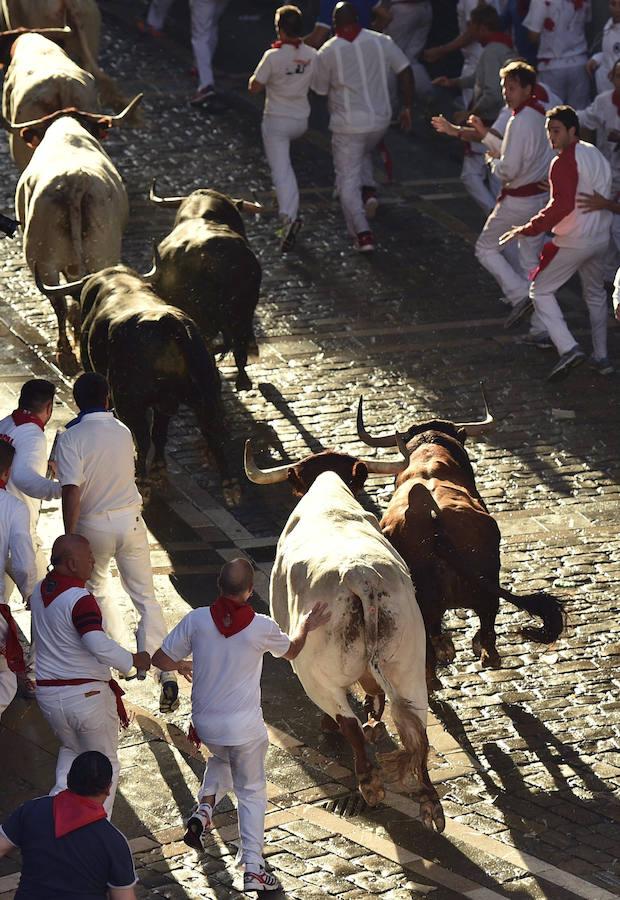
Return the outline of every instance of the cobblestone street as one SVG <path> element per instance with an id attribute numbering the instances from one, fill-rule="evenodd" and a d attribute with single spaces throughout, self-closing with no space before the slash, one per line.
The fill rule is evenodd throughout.
<path id="1" fill-rule="evenodd" d="M 279 255 L 273 216 L 246 220 L 247 236 L 263 267 L 263 288 L 256 316 L 260 359 L 247 368 L 254 389 L 237 394 L 231 356 L 222 362 L 226 444 L 244 492 L 239 506 L 226 507 L 218 476 L 189 410 L 172 421 L 167 482 L 146 507 L 156 588 L 170 626 L 188 610 L 217 597 L 215 578 L 223 561 L 246 553 L 258 568 L 257 590 L 264 605 L 278 535 L 295 502 L 287 485 L 252 486 L 242 474 L 242 443 L 252 436 L 259 465 L 276 464 L 328 448 L 369 456 L 356 437 L 355 410 L 363 393 L 367 423 L 377 433 L 428 419 L 473 420 L 482 414 L 479 382 L 483 378 L 497 429 L 468 446 L 480 492 L 502 530 L 502 584 L 518 592 L 551 589 L 566 601 L 568 628 L 555 646 L 532 645 L 519 635 L 528 617 L 502 602 L 496 626 L 502 668 L 481 670 L 470 645 L 478 620 L 462 611 L 446 619 L 457 650 L 456 661 L 439 672 L 443 686 L 431 700 L 429 773 L 442 798 L 448 824 L 442 836 L 423 830 L 414 798 L 392 790 L 376 810 L 349 807 L 355 783 L 351 753 L 339 737 L 319 732 L 320 713 L 305 696 L 288 663 L 265 656 L 263 708 L 269 732 L 266 856 L 289 898 L 417 898 L 600 900 L 620 896 L 620 536 L 620 408 L 618 378 L 600 378 L 583 366 L 553 387 L 544 381 L 554 355 L 519 344 L 518 335 L 505 331 L 498 290 L 475 261 L 472 243 L 481 219 L 460 184 L 455 150 L 418 113 L 411 137 L 391 130 L 387 138 L 395 159 L 395 182 L 385 186 L 375 229 L 380 246 L 370 260 L 352 252 L 332 190 L 333 174 L 321 108 L 313 112 L 315 126 L 295 149 L 304 221 L 297 252 Z M 139 4 L 105 3 L 104 63 L 130 96 L 144 89 L 144 128 L 112 131 L 106 147 L 127 185 L 132 212 L 124 243 L 124 261 L 142 272 L 150 266 L 152 244 L 169 230 L 174 215 L 149 204 L 147 190 L 156 175 L 160 193 L 182 194 L 204 186 L 271 205 L 270 180 L 260 140 L 259 109 L 247 97 L 232 49 L 223 83 L 231 107 L 216 117 L 189 109 L 191 56 L 182 43 L 138 41 L 128 26 Z M 141 898 L 239 898 L 243 878 L 233 866 L 238 834 L 232 802 L 215 819 L 216 827 L 203 855 L 192 851 L 180 840 L 202 772 L 203 756 L 185 738 L 189 722 L 189 688 L 184 682 L 180 709 L 167 718 L 158 713 L 156 686 L 150 680 L 125 684 L 134 722 L 121 739 L 121 779 L 113 819 L 133 843 Z M 58 405 L 47 435 L 73 416 L 70 383 L 54 366 L 55 316 L 25 267 L 19 238 L 0 242 L 0 415 L 12 410 L 22 381 L 37 375 L 59 384 Z M 35 705 L 16 698 L 0 724 L 0 817 L 24 800 L 50 790 L 57 746 Z M 589 351 L 589 328 L 577 284 L 561 295 L 570 326 Z M 11 215 L 17 174 L 4 140 L 0 147 L 0 208 Z M 380 516 L 391 494 L 393 479 L 370 477 L 360 501 Z M 62 529 L 58 505 L 44 504 L 40 527 L 47 549 Z M 232 7 L 228 14 L 238 30 L 256 28 L 268 40 L 271 8 L 241 20 Z M 18 882 L 16 859 L 0 859 L 0 899 L 12 898 Z M 620 364 L 619 328 L 610 327 L 610 356 Z M 388 736 L 378 750 L 393 749 L 395 731 L 387 710 Z M 115 572 L 115 590 L 132 616 Z M 248 70 L 263 51 L 257 43 Z"/>

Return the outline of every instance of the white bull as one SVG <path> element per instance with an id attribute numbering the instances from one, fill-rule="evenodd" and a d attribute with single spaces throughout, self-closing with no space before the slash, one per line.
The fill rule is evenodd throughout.
<path id="1" fill-rule="evenodd" d="M 58 45 L 44 36 L 37 34 L 23 34 L 13 44 L 11 59 L 4 80 L 2 103 L 2 115 L 10 122 L 20 123 L 37 119 L 57 110 L 73 107 L 91 112 L 99 112 L 99 105 L 96 82 L 93 76 L 75 64 Z M 23 170 L 30 160 L 34 151 L 26 143 L 18 133 L 11 133 L 9 139 L 11 154 L 19 169 Z"/>
<path id="2" fill-rule="evenodd" d="M 62 276 L 70 281 L 115 264 L 120 261 L 122 236 L 128 217 L 128 197 L 120 175 L 98 141 L 81 122 L 69 115 L 61 115 L 48 126 L 34 155 L 18 182 L 15 201 L 17 214 L 24 231 L 24 254 L 31 272 L 36 268 L 45 284 L 58 285 Z M 65 297 L 54 297 L 52 301 L 58 321 L 58 363 L 66 371 L 75 371 L 77 364 L 66 330 L 67 304 Z"/>
<path id="3" fill-rule="evenodd" d="M 91 60 L 96 60 L 99 54 L 101 31 L 101 15 L 96 0 L 2 0 L 2 11 L 7 29 L 61 27 L 66 23 L 72 27 L 73 35 L 68 38 L 65 44 L 67 52 L 72 58 L 88 68 Z M 84 53 L 84 42 L 89 50 Z"/>
<path id="4" fill-rule="evenodd" d="M 420 801 L 422 822 L 428 827 L 443 830 L 444 818 L 439 799 L 428 777 L 426 722 L 428 705 L 425 672 L 425 629 L 407 566 L 381 532 L 377 518 L 359 505 L 350 489 L 334 471 L 325 471 L 313 482 L 292 513 L 279 540 L 270 586 L 271 613 L 283 630 L 293 632 L 302 616 L 319 600 L 326 601 L 332 614 L 328 623 L 309 635 L 303 650 L 292 664 L 309 698 L 326 713 L 352 745 L 360 791 L 370 806 L 378 804 L 385 794 L 380 771 L 369 762 L 363 728 L 348 702 L 347 689 L 359 681 L 366 690 L 379 686 L 391 701 L 391 712 L 404 748 L 382 758 L 386 778 L 410 785 L 414 775 L 421 785 Z"/>

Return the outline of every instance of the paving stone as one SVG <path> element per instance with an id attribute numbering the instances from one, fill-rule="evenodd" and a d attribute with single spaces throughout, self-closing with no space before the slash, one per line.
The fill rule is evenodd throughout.
<path id="1" fill-rule="evenodd" d="M 320 866 L 316 859 L 302 859 L 289 853 L 284 852 L 270 856 L 269 861 L 271 867 L 275 870 L 283 871 L 290 875 L 297 877 L 316 871 Z"/>
<path id="2" fill-rule="evenodd" d="M 328 830 L 311 822 L 299 820 L 298 821 L 288 822 L 282 825 L 283 830 L 287 831 L 294 835 L 308 841 L 312 841 L 325 840 L 336 836 L 336 832 Z"/>

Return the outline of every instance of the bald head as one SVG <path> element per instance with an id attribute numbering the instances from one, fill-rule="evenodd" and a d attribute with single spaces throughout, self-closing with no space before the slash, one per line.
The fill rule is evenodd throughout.
<path id="1" fill-rule="evenodd" d="M 53 544 L 51 556 L 51 563 L 57 573 L 85 581 L 89 579 L 94 565 L 94 560 L 88 540 L 80 535 L 72 534 L 66 534 L 57 538 Z"/>
<path id="2" fill-rule="evenodd" d="M 358 15 L 356 7 L 351 2 L 339 2 L 334 9 L 333 16 L 333 23 L 335 28 L 340 28 L 347 25 L 356 24 L 358 21 Z"/>
<path id="3" fill-rule="evenodd" d="M 220 572 L 218 583 L 219 589 L 223 595 L 233 598 L 237 598 L 243 601 L 247 599 L 253 591 L 253 586 L 254 572 L 252 564 L 245 558 L 239 557 L 225 563 Z"/>

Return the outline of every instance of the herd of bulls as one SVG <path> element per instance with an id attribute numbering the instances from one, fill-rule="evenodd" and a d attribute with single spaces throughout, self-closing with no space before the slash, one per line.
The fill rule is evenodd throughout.
<path id="1" fill-rule="evenodd" d="M 96 64 L 99 21 L 95 0 L 27 0 L 28 17 L 18 1 L 2 0 L 5 29 L 0 36 L 0 52 L 8 67 L 4 78 L 3 115 L 13 158 L 22 172 L 16 191 L 17 213 L 23 229 L 25 257 L 40 290 L 50 298 L 58 320 L 58 363 L 68 373 L 79 366 L 66 329 L 70 317 L 82 368 L 103 373 L 110 382 L 116 413 L 131 428 L 137 445 L 137 475 L 145 479 L 151 442 L 155 449 L 154 469 L 164 466 L 168 423 L 182 402 L 191 408 L 221 472 L 225 493 L 236 493 L 224 448 L 219 377 L 213 353 L 232 350 L 237 368 L 237 390 L 252 386 L 245 370 L 249 353 L 257 352 L 252 322 L 260 291 L 261 267 L 247 241 L 241 211 L 257 207 L 205 188 L 184 197 L 159 197 L 153 182 L 150 200 L 177 210 L 172 230 L 156 248 L 153 269 L 143 276 L 120 263 L 122 233 L 128 218 L 127 194 L 120 175 L 99 142 L 107 130 L 135 115 L 140 95 L 115 115 L 102 114 L 98 103 L 106 93 L 118 105 L 120 92 Z M 292 665 L 309 697 L 325 712 L 324 727 L 339 730 L 352 745 L 360 790 L 370 806 L 382 800 L 384 777 L 411 786 L 417 782 L 423 824 L 443 830 L 444 819 L 439 798 L 428 777 L 426 723 L 429 690 L 440 688 L 435 665 L 453 660 L 455 646 L 440 626 L 446 609 L 473 608 L 481 623 L 472 645 L 483 666 L 500 666 L 494 627 L 500 597 L 542 620 L 542 628 L 524 630 L 525 637 L 545 644 L 556 640 L 564 628 L 563 602 L 545 592 L 518 596 L 500 586 L 500 533 L 477 489 L 465 442 L 467 436 L 493 426 L 488 407 L 483 422 L 458 424 L 434 419 L 378 439 L 366 431 L 361 400 L 357 425 L 359 438 L 371 447 L 398 447 L 404 460 L 381 462 L 329 451 L 269 470 L 258 469 L 248 441 L 244 465 L 249 480 L 264 484 L 288 480 L 300 499 L 279 540 L 271 584 L 271 610 L 279 625 L 290 633 L 315 601 L 328 599 L 332 613 L 329 623 L 309 636 L 307 646 Z M 395 491 L 380 522 L 354 499 L 369 474 L 396 475 Z M 380 770 L 368 751 L 382 716 L 386 695 L 404 749 L 383 756 Z M 365 693 L 368 721 L 362 728 L 346 692 L 358 682 Z"/>

